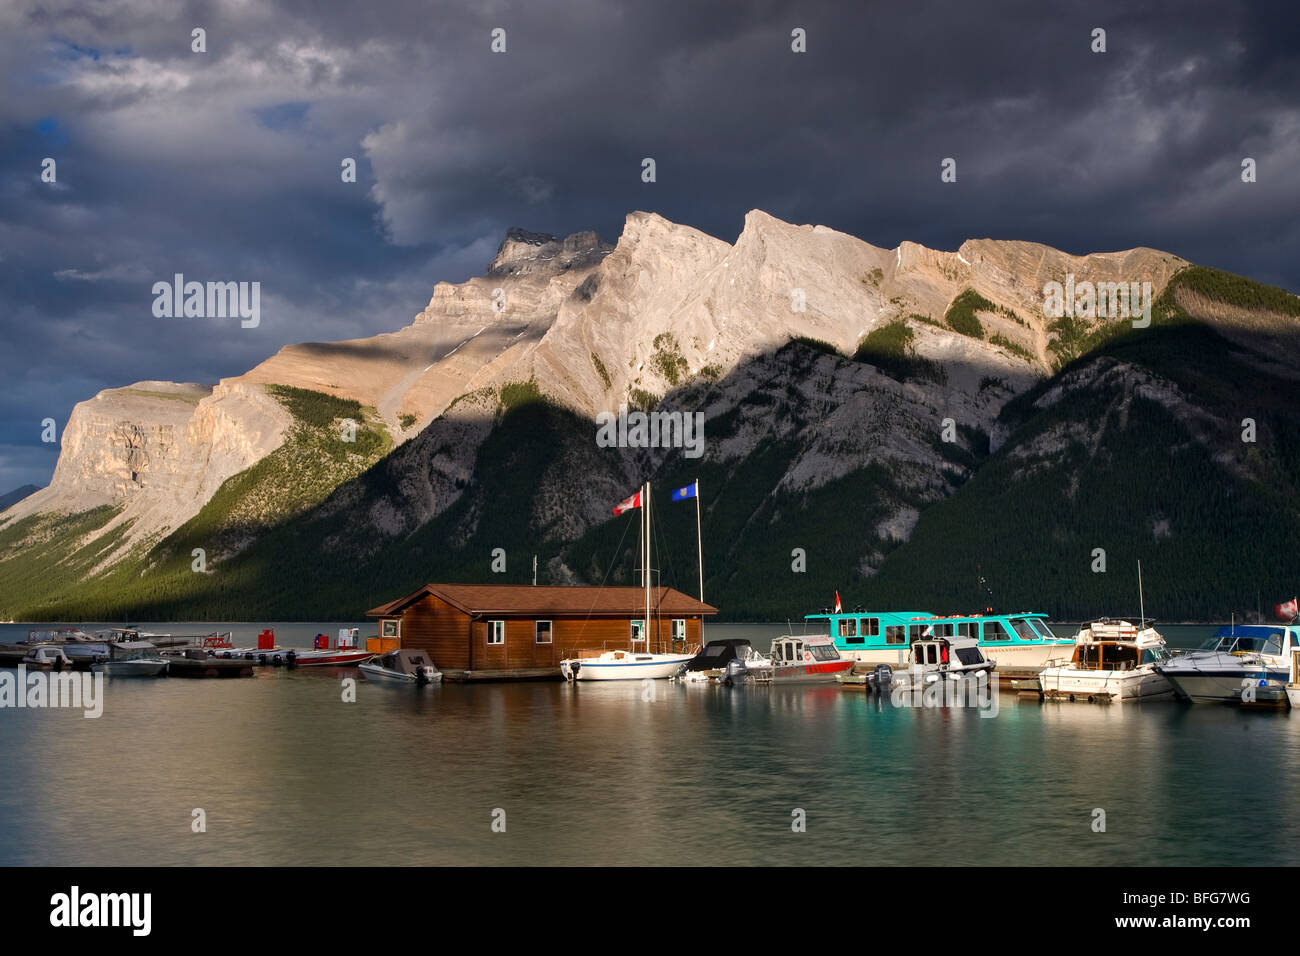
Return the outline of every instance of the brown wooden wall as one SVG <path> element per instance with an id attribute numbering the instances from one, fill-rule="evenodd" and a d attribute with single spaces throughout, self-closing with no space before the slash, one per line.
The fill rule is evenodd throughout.
<path id="1" fill-rule="evenodd" d="M 558 667 L 560 660 L 579 652 L 587 654 L 630 647 L 631 620 L 641 617 L 612 618 L 514 617 L 506 615 L 472 618 L 433 595 L 426 595 L 400 613 L 402 646 L 427 650 L 438 668 L 445 669 L 500 670 Z M 653 651 L 681 650 L 671 645 L 671 616 L 651 622 L 650 637 Z M 487 645 L 488 619 L 506 620 L 505 645 Z M 697 646 L 700 641 L 700 617 L 686 616 L 686 646 Z M 536 644 L 535 623 L 539 620 L 552 620 L 552 644 Z"/>

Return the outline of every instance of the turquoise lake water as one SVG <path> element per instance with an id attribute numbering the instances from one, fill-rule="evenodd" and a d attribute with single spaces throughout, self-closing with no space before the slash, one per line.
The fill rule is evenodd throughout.
<path id="1" fill-rule="evenodd" d="M 356 671 L 264 669 L 244 680 L 106 680 L 103 716 L 86 720 L 79 710 L 0 709 L 0 864 L 116 865 L 172 864 L 935 864 L 1294 865 L 1299 862 L 1300 715 L 1161 701 L 1137 705 L 1039 704 L 1005 692 L 992 719 L 969 709 L 903 709 L 830 686 L 724 688 L 657 681 L 650 701 L 639 684 L 450 684 L 420 688 L 357 681 L 355 704 L 343 702 L 341 678 Z M 748 636 L 762 649 L 783 625 L 711 625 L 709 637 Z M 307 647 L 316 632 L 337 633 L 334 624 L 276 624 L 281 644 Z M 175 624 L 148 627 L 186 633 L 233 628 L 249 644 L 262 625 Z M 1208 627 L 1162 627 L 1174 645 L 1195 645 Z M 22 640 L 30 625 L 3 625 L 0 641 Z M 206 833 L 191 830 L 196 808 L 205 812 Z M 1093 830 L 1097 809 L 1105 811 L 1105 833 Z"/>

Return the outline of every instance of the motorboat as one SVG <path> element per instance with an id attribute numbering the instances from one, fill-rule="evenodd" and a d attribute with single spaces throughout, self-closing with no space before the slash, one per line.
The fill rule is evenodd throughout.
<path id="1" fill-rule="evenodd" d="M 981 673 L 991 678 L 997 663 L 984 652 L 979 640 L 974 637 L 925 635 L 911 642 L 909 658 L 906 667 L 892 669 L 888 676 L 891 689 L 914 687 L 944 679 L 957 680 L 965 678 L 977 678 Z"/>
<path id="2" fill-rule="evenodd" d="M 64 652 L 62 645 L 56 644 L 39 644 L 29 647 L 26 655 L 22 658 L 21 663 L 29 669 L 52 670 L 72 670 L 73 662 Z"/>
<path id="3" fill-rule="evenodd" d="M 757 669 L 770 668 L 772 659 L 756 652 L 748 638 L 729 638 L 710 641 L 693 657 L 680 667 L 674 678 L 689 682 L 709 682 L 734 683 L 753 676 L 748 672 L 751 666 Z"/>
<path id="4" fill-rule="evenodd" d="M 840 654 L 831 638 L 819 635 L 784 635 L 773 640 L 766 664 L 755 661 L 747 670 L 760 682 L 776 681 L 781 683 L 834 681 L 838 676 L 852 671 L 856 661 Z"/>
<path id="5" fill-rule="evenodd" d="M 420 649 L 399 649 L 380 655 L 375 655 L 359 665 L 359 670 L 370 678 L 391 680 L 419 684 L 439 683 L 444 675 L 436 668 L 426 652 Z"/>
<path id="6" fill-rule="evenodd" d="M 341 628 L 333 645 L 327 635 L 319 634 L 314 638 L 312 650 L 296 650 L 293 663 L 297 666 L 349 666 L 358 665 L 374 656 L 371 651 L 358 648 L 359 628 Z"/>
<path id="7" fill-rule="evenodd" d="M 91 666 L 91 671 L 115 677 L 153 677 L 161 674 L 168 669 L 168 661 L 160 655 L 156 647 L 152 643 L 140 641 L 132 642 L 124 641 L 110 645 L 106 656 L 93 662 Z"/>
<path id="8" fill-rule="evenodd" d="M 1288 703 L 1291 709 L 1300 709 L 1300 650 L 1293 650 L 1291 657 L 1291 668 L 1290 679 L 1286 688 Z"/>
<path id="9" fill-rule="evenodd" d="M 1258 625 L 1234 623 L 1220 628 L 1200 649 L 1172 656 L 1154 668 L 1170 682 L 1178 698 L 1195 703 L 1213 702 L 1258 704 L 1280 703 L 1288 699 L 1287 686 L 1291 679 L 1292 653 L 1300 647 L 1300 625 Z"/>
<path id="10" fill-rule="evenodd" d="M 93 637 L 80 628 L 58 628 L 54 629 L 41 629 L 29 631 L 28 645 L 57 644 L 61 646 L 65 655 L 75 664 L 89 666 L 95 659 L 107 656 L 110 644 L 106 641 Z"/>
<path id="11" fill-rule="evenodd" d="M 1084 625 L 1075 636 L 1075 647 L 1069 660 L 1050 662 L 1038 675 L 1039 689 L 1047 697 L 1069 700 L 1106 701 L 1138 700 L 1172 696 L 1174 692 L 1173 684 L 1156 669 L 1171 658 L 1164 639 L 1156 629 L 1142 622 L 1141 626 L 1122 620 L 1103 619 Z"/>

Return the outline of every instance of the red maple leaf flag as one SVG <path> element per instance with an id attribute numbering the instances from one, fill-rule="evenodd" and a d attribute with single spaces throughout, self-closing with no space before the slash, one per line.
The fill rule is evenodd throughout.
<path id="1" fill-rule="evenodd" d="M 1280 619 L 1288 622 L 1294 619 L 1300 612 L 1300 603 L 1294 596 L 1290 601 L 1278 604 L 1275 608 L 1275 612 Z"/>
<path id="2" fill-rule="evenodd" d="M 834 609 L 835 613 L 840 613 L 842 610 L 842 605 L 840 596 L 837 589 L 835 592 L 835 602 Z"/>
<path id="3" fill-rule="evenodd" d="M 638 508 L 642 506 L 641 496 L 641 492 L 639 491 L 612 508 L 613 514 L 617 516 L 633 508 Z"/>

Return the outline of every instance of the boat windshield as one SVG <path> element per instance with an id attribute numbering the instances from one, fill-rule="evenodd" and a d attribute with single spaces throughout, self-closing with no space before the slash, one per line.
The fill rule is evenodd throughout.
<path id="1" fill-rule="evenodd" d="M 813 644 L 807 647 L 817 661 L 828 661 L 838 659 L 838 654 L 834 647 L 827 645 Z"/>
<path id="2" fill-rule="evenodd" d="M 1056 640 L 1056 636 L 1052 631 L 1046 620 L 1034 618 L 1026 619 L 1045 639 Z"/>
<path id="3" fill-rule="evenodd" d="M 1026 618 L 1016 618 L 1011 620 L 1012 625 L 1020 639 L 1026 641 L 1035 641 L 1040 639 L 1039 635 L 1029 624 Z"/>
<path id="4" fill-rule="evenodd" d="M 1231 634 L 1217 635 L 1206 642 L 1201 648 L 1228 653 L 1260 653 L 1278 655 L 1282 654 L 1282 632 L 1275 631 L 1269 634 L 1251 635 Z"/>
<path id="5" fill-rule="evenodd" d="M 1163 647 L 1144 648 L 1141 658 L 1141 663 L 1145 664 L 1150 663 L 1159 663 L 1170 659 L 1171 655 L 1168 650 Z"/>

